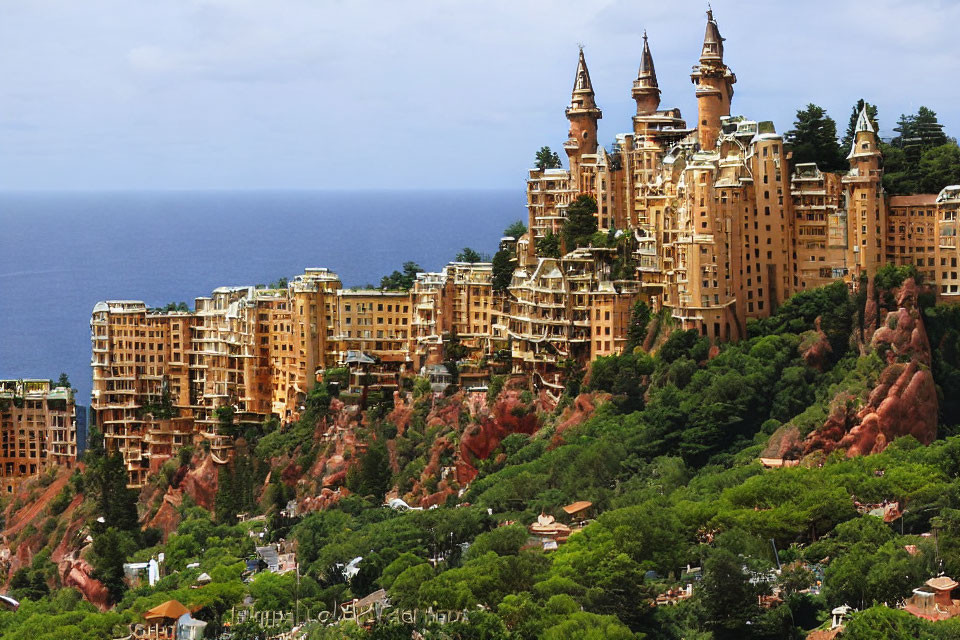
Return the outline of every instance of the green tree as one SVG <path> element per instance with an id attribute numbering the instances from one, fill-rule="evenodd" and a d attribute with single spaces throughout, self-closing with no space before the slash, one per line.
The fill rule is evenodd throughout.
<path id="1" fill-rule="evenodd" d="M 511 237 L 518 240 L 522 235 L 526 233 L 527 229 L 526 225 L 521 220 L 517 220 L 512 223 L 502 232 L 505 237 Z"/>
<path id="2" fill-rule="evenodd" d="M 94 577 L 102 582 L 109 592 L 114 602 L 119 601 L 127 587 L 124 578 L 123 565 L 128 557 L 133 554 L 136 549 L 136 544 L 130 532 L 110 526 L 94 534 L 92 563 L 94 568 Z"/>
<path id="3" fill-rule="evenodd" d="M 105 456 L 90 467 L 91 480 L 88 484 L 95 498 L 97 513 L 103 518 L 105 527 L 113 527 L 121 531 L 138 531 L 137 492 L 127 487 L 128 477 L 122 456 L 118 451 Z"/>
<path id="4" fill-rule="evenodd" d="M 588 244 L 598 229 L 596 214 L 598 209 L 596 200 L 591 195 L 581 194 L 567 208 L 562 234 L 565 248 L 568 252 Z"/>
<path id="5" fill-rule="evenodd" d="M 718 640 L 729 638 L 742 638 L 749 634 L 749 623 L 758 613 L 757 597 L 758 591 L 750 582 L 749 577 L 743 570 L 741 560 L 729 551 L 722 549 L 713 550 L 704 565 L 704 576 L 696 591 L 696 597 L 704 609 L 706 626 L 713 631 Z"/>
<path id="6" fill-rule="evenodd" d="M 548 146 L 543 146 L 536 154 L 535 165 L 539 170 L 543 171 L 547 169 L 561 168 L 562 164 L 560 158 L 557 153 L 553 152 Z"/>
<path id="7" fill-rule="evenodd" d="M 646 336 L 647 326 L 651 317 L 651 310 L 645 301 L 639 300 L 634 304 L 631 314 L 630 323 L 627 332 L 627 342 L 625 348 L 626 352 L 631 352 L 637 347 L 642 345 Z"/>
<path id="8" fill-rule="evenodd" d="M 505 292 L 508 288 L 511 282 L 514 269 L 512 252 L 505 250 L 500 250 L 494 255 L 492 263 L 492 287 L 494 291 Z"/>
<path id="9" fill-rule="evenodd" d="M 56 386 L 66 388 L 71 388 L 71 384 L 67 373 L 62 372 L 59 377 Z"/>
<path id="10" fill-rule="evenodd" d="M 560 237 L 548 230 L 543 238 L 536 243 L 536 251 L 538 256 L 546 258 L 561 258 Z"/>
<path id="11" fill-rule="evenodd" d="M 370 443 L 366 452 L 360 457 L 359 468 L 355 467 L 348 473 L 347 484 L 351 491 L 362 496 L 370 495 L 378 503 L 382 502 L 386 493 L 390 489 L 391 474 L 387 449 L 382 440 L 377 440 Z"/>
<path id="12" fill-rule="evenodd" d="M 822 171 L 839 171 L 845 169 L 847 165 L 844 155 L 837 141 L 836 123 L 823 108 L 811 103 L 805 109 L 797 111 L 794 128 L 786 133 L 785 140 L 793 150 L 793 164 L 815 162 Z"/>
<path id="13" fill-rule="evenodd" d="M 456 255 L 456 262 L 476 263 L 483 262 L 483 257 L 477 252 L 471 248 L 466 247 Z"/>
<path id="14" fill-rule="evenodd" d="M 917 190 L 926 193 L 938 193 L 946 186 L 960 183 L 960 148 L 954 143 L 949 143 L 924 150 L 919 161 L 918 172 L 920 176 Z"/>
<path id="15" fill-rule="evenodd" d="M 386 290 L 408 290 L 412 287 L 416 280 L 416 275 L 425 270 L 415 262 L 409 261 L 402 264 L 402 271 L 395 270 L 390 274 L 385 276 L 381 279 L 380 288 Z"/>

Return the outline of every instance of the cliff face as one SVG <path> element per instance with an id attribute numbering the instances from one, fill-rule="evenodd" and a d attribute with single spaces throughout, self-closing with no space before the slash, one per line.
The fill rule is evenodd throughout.
<path id="1" fill-rule="evenodd" d="M 19 487 L 14 499 L 7 507 L 4 513 L 7 526 L 0 534 L 0 583 L 6 583 L 15 572 L 32 564 L 35 555 L 45 547 L 52 546 L 50 561 L 58 566 L 60 579 L 63 586 L 75 586 L 89 601 L 104 610 L 109 606 L 109 596 L 103 584 L 92 578 L 92 567 L 79 557 L 88 549 L 83 530 L 84 518 L 79 509 L 84 499 L 82 494 L 77 494 L 62 511 L 51 513 L 50 502 L 68 485 L 72 470 L 60 469 L 52 483 L 45 487 L 41 487 L 38 479 L 28 481 Z M 62 534 L 45 535 L 42 531 L 44 522 L 49 518 L 55 518 L 58 523 L 65 523 Z M 20 508 L 12 509 L 19 504 Z"/>
<path id="2" fill-rule="evenodd" d="M 459 456 L 456 466 L 457 480 L 462 486 L 470 482 L 477 476 L 476 460 L 486 460 L 504 438 L 514 433 L 533 434 L 540 426 L 539 417 L 534 407 L 526 405 L 521 398 L 521 392 L 516 390 L 504 390 L 489 410 L 484 410 L 476 416 L 476 421 L 467 428 L 461 439 L 459 450 Z"/>
<path id="3" fill-rule="evenodd" d="M 885 365 L 878 382 L 870 392 L 865 403 L 861 404 L 855 398 L 839 396 L 832 402 L 830 415 L 822 427 L 809 434 L 802 447 L 804 453 L 820 450 L 828 453 L 837 448 L 845 449 L 849 456 L 881 452 L 896 437 L 910 435 L 926 445 L 936 438 L 938 409 L 936 389 L 931 371 L 931 352 L 922 317 L 917 302 L 917 287 L 913 279 L 907 279 L 896 293 L 896 308 L 885 310 L 876 302 L 877 297 L 871 283 L 864 315 L 865 327 L 872 328 L 886 310 L 883 322 L 868 336 L 868 328 L 862 335 L 861 352 L 878 354 Z"/>
<path id="4" fill-rule="evenodd" d="M 169 485 L 160 497 L 157 496 L 159 489 L 154 485 L 148 483 L 140 493 L 140 505 L 153 505 L 159 500 L 159 505 L 154 513 L 151 506 L 141 517 L 144 528 L 154 527 L 160 530 L 164 541 L 175 531 L 180 521 L 179 509 L 185 496 L 189 496 L 198 505 L 212 511 L 214 507 L 218 486 L 218 467 L 209 455 L 195 455 L 191 462 L 178 468 Z"/>

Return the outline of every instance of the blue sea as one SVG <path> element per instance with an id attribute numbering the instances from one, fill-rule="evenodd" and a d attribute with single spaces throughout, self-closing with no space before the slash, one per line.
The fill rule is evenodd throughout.
<path id="1" fill-rule="evenodd" d="M 504 228 L 517 219 L 526 219 L 524 190 L 520 187 L 512 190 L 462 191 L 418 191 L 60 192 L 54 193 L 0 192 L 0 378 L 38 377 L 56 379 L 62 371 L 68 374 L 82 404 L 88 404 L 91 383 L 89 320 L 94 303 L 108 299 L 139 299 L 154 307 L 185 300 L 192 308 L 194 297 L 207 295 L 218 286 L 266 283 L 301 273 L 304 267 L 327 267 L 338 273 L 346 286 L 377 284 L 382 276 L 412 259 L 428 270 L 438 270 L 466 246 L 492 255 Z"/>

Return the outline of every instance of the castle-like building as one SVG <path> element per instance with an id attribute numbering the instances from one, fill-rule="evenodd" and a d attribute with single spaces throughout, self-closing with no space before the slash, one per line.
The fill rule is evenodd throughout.
<path id="1" fill-rule="evenodd" d="M 767 316 L 792 293 L 844 279 L 852 283 L 887 263 L 916 265 L 945 300 L 957 295 L 956 213 L 958 189 L 950 186 L 940 194 L 888 198 L 881 187 L 882 161 L 876 127 L 864 111 L 858 119 L 846 174 L 824 173 L 814 164 L 792 164 L 772 123 L 730 115 L 736 76 L 724 60 L 724 40 L 710 10 L 699 61 L 690 74 L 698 104 L 696 124 L 688 127 L 677 108 L 660 109 L 661 94 L 649 43 L 645 33 L 639 71 L 631 92 L 637 106 L 630 132 L 618 134 L 611 152 L 598 145 L 597 126 L 601 115 L 582 50 L 579 57 L 571 100 L 566 112 L 570 125 L 565 147 L 570 169 L 531 170 L 528 181 L 529 237 L 525 242 L 521 262 L 532 266 L 537 259 L 537 247 L 547 234 L 561 232 L 568 207 L 579 194 L 591 194 L 598 203 L 597 219 L 600 230 L 617 229 L 634 235 L 639 292 L 657 308 L 666 308 L 683 329 L 696 329 L 714 340 L 729 340 L 744 337 L 747 319 Z"/>
<path id="2" fill-rule="evenodd" d="M 882 161 L 876 129 L 865 111 L 859 115 L 845 173 L 827 173 L 812 164 L 793 165 L 772 123 L 730 115 L 736 77 L 724 60 L 724 39 L 710 10 L 700 57 L 691 74 L 698 105 L 696 126 L 688 126 L 678 108 L 660 109 L 660 89 L 646 33 L 632 93 L 637 105 L 630 132 L 619 134 L 610 152 L 597 142 L 599 109 L 582 49 L 566 114 L 570 132 L 564 145 L 569 169 L 531 169 L 527 178 L 528 230 L 521 238 L 502 238 L 501 247 L 515 256 L 510 284 L 495 288 L 492 263 L 452 263 L 435 273 L 420 273 L 409 292 L 343 289 L 338 275 L 326 269 L 308 269 L 283 288 L 225 287 L 195 301 L 194 312 L 150 310 L 140 301 L 109 301 L 96 304 L 91 321 L 94 420 L 108 448 L 123 453 L 132 486 L 138 486 L 183 446 L 202 444 L 221 462 L 231 455 L 232 438 L 224 432 L 224 421 L 255 424 L 274 416 L 285 422 L 297 418 L 313 385 L 335 368 L 347 368 L 347 393 L 401 389 L 402 379 L 456 359 L 462 385 L 481 384 L 494 372 L 525 376 L 533 387 L 559 393 L 565 368 L 624 351 L 633 306 L 641 300 L 670 317 L 677 328 L 696 329 L 716 342 L 743 338 L 748 319 L 768 316 L 792 293 L 842 280 L 853 287 L 883 264 L 914 264 L 943 301 L 960 301 L 957 236 L 960 186 L 947 186 L 938 194 L 887 197 L 882 187 Z M 543 255 L 548 235 L 562 236 L 569 206 L 584 193 L 597 201 L 597 227 L 617 242 L 565 248 L 560 255 Z"/>

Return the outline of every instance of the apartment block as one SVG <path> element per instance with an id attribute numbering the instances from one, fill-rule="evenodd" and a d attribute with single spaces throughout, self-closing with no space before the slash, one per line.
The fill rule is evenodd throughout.
<path id="1" fill-rule="evenodd" d="M 893 196 L 888 199 L 886 253 L 886 263 L 898 265 L 915 265 L 926 283 L 936 282 L 937 220 L 937 194 L 920 194 L 909 196 Z"/>
<path id="2" fill-rule="evenodd" d="M 52 466 L 70 467 L 76 462 L 77 452 L 76 410 L 73 392 L 70 388 L 55 386 L 50 380 L 38 379 L 20 379 L 16 380 L 0 380 L 0 491 L 10 494 L 24 480 L 38 475 Z"/>
<path id="3" fill-rule="evenodd" d="M 941 301 L 954 303 L 960 303 L 960 282 L 958 262 L 960 258 L 960 249 L 957 242 L 958 216 L 960 212 L 960 185 L 945 187 L 936 198 L 937 211 L 937 224 L 936 233 L 937 237 L 936 258 L 935 262 L 937 266 L 936 277 L 936 284 Z"/>

